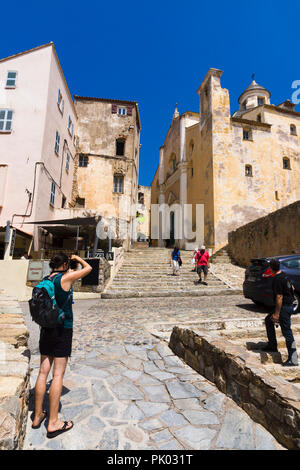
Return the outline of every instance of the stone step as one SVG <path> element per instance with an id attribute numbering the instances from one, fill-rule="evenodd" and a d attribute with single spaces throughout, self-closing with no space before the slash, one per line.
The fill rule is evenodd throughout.
<path id="1" fill-rule="evenodd" d="M 204 289 L 221 289 L 227 287 L 223 284 L 216 285 L 210 285 L 204 286 L 206 285 L 188 286 L 151 286 L 147 287 L 143 286 L 139 287 L 140 286 L 129 286 L 126 288 L 121 288 L 113 286 L 109 288 L 107 292 L 122 293 L 120 292 L 136 291 L 140 292 L 149 293 L 160 291 L 173 292 L 197 292 Z"/>
<path id="2" fill-rule="evenodd" d="M 114 280 L 113 285 L 120 288 L 125 287 L 129 285 L 131 285 L 135 287 L 142 287 L 147 286 L 154 287 L 171 286 L 169 287 L 179 286 L 183 286 L 189 287 L 195 283 L 197 281 L 193 280 L 184 282 L 179 278 L 174 277 L 174 282 L 170 282 L 166 281 L 162 282 L 150 281 L 151 280 L 136 282 L 138 281 L 129 281 L 131 280 L 123 281 L 115 281 Z M 217 280 L 211 280 L 207 281 L 210 285 L 223 285 L 225 284 L 221 281 Z"/>
<path id="3" fill-rule="evenodd" d="M 118 272 L 118 274 L 131 274 L 136 275 L 145 274 L 145 276 L 148 276 L 149 274 L 164 275 L 174 272 L 170 266 L 166 266 L 165 269 L 156 269 L 144 267 L 137 269 L 123 269 L 123 266 Z M 182 268 L 180 269 L 180 273 L 187 275 L 197 275 L 196 271 L 194 271 L 189 267 L 187 268 Z M 213 274 L 212 271 L 208 270 L 208 274 Z"/>
<path id="4" fill-rule="evenodd" d="M 143 297 L 147 298 L 152 297 L 198 297 L 203 296 L 226 295 L 237 295 L 242 293 L 242 291 L 238 289 L 222 288 L 206 288 L 201 289 L 177 291 L 171 290 L 160 290 L 156 291 L 154 290 L 146 292 L 135 290 L 123 292 L 117 291 L 119 292 L 112 292 L 109 290 L 101 294 L 102 299 L 125 298 L 138 298 Z"/>
<path id="5" fill-rule="evenodd" d="M 183 275 L 173 276 L 171 272 L 163 276 L 148 275 L 150 276 L 140 276 L 124 275 L 116 277 L 113 282 L 121 281 L 122 282 L 126 282 L 130 280 L 138 282 L 147 282 L 151 281 L 155 282 L 180 282 L 178 281 L 190 283 L 198 280 L 198 276 L 185 276 Z M 207 279 L 208 281 L 219 280 L 219 279 L 208 275 Z"/>
<path id="6" fill-rule="evenodd" d="M 113 281 L 113 287 L 119 288 L 123 288 L 128 286 L 132 286 L 138 288 L 138 287 L 143 288 L 143 287 L 147 288 L 160 287 L 169 287 L 171 288 L 179 286 L 184 286 L 188 288 L 194 285 L 197 281 L 193 280 L 184 282 L 179 278 L 174 277 L 174 282 L 164 281 L 160 282 L 154 281 L 131 281 L 130 280 L 124 281 Z M 208 284 L 213 286 L 216 285 L 226 285 L 222 281 L 216 280 L 207 280 Z"/>

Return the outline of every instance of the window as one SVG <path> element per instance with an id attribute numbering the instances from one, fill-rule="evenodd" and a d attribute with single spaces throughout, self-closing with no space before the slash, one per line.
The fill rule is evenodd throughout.
<path id="1" fill-rule="evenodd" d="M 172 170 L 175 171 L 176 169 L 176 155 L 172 160 Z"/>
<path id="2" fill-rule="evenodd" d="M 252 166 L 250 165 L 245 165 L 245 176 L 251 177 L 253 176 L 252 171 Z"/>
<path id="3" fill-rule="evenodd" d="M 288 268 L 293 269 L 300 269 L 300 257 L 296 257 L 298 258 L 293 258 L 289 260 L 281 261 L 281 264 Z"/>
<path id="4" fill-rule="evenodd" d="M 127 115 L 127 108 L 125 107 L 118 107 L 117 110 L 117 114 L 120 115 Z"/>
<path id="5" fill-rule="evenodd" d="M 247 109 L 247 101 L 248 100 L 244 101 L 242 105 L 242 109 L 245 110 Z"/>
<path id="6" fill-rule="evenodd" d="M 60 89 L 58 91 L 58 98 L 57 103 L 60 108 L 62 101 L 62 95 Z"/>
<path id="7" fill-rule="evenodd" d="M 67 172 L 69 172 L 70 164 L 70 156 L 69 152 L 67 152 L 66 157 L 66 167 L 65 167 Z"/>
<path id="8" fill-rule="evenodd" d="M 194 170 L 195 169 L 191 168 L 191 177 L 195 176 L 194 175 Z"/>
<path id="9" fill-rule="evenodd" d="M 265 103 L 265 99 L 263 98 L 258 97 L 258 106 L 264 105 Z"/>
<path id="10" fill-rule="evenodd" d="M 68 122 L 68 130 L 71 136 L 73 136 L 73 130 L 74 128 L 71 117 L 69 115 Z"/>
<path id="11" fill-rule="evenodd" d="M 80 207 L 85 207 L 85 198 L 82 198 L 78 197 L 76 198 L 75 207 L 79 208 Z"/>
<path id="12" fill-rule="evenodd" d="M 296 126 L 292 124 L 291 126 L 290 124 L 290 134 L 293 135 L 297 135 Z"/>
<path id="13" fill-rule="evenodd" d="M 280 199 L 279 200 L 279 195 L 278 191 L 275 191 L 275 199 L 279 201 Z"/>
<path id="14" fill-rule="evenodd" d="M 262 118 L 261 114 L 258 114 L 257 117 L 257 122 L 262 122 Z"/>
<path id="15" fill-rule="evenodd" d="M 119 175 L 115 175 L 114 178 L 114 185 L 113 192 L 116 193 L 123 193 L 124 180 L 124 176 Z"/>
<path id="16" fill-rule="evenodd" d="M 60 135 L 58 131 L 56 131 L 55 147 L 55 151 L 58 156 L 59 153 L 60 137 Z"/>
<path id="17" fill-rule="evenodd" d="M 51 185 L 51 192 L 50 201 L 50 205 L 54 206 L 55 198 L 55 192 L 56 186 L 54 182 L 52 182 Z"/>
<path id="18" fill-rule="evenodd" d="M 124 156 L 125 154 L 125 140 L 123 139 L 117 139 L 116 142 L 116 155 L 119 156 Z"/>
<path id="19" fill-rule="evenodd" d="M 252 132 L 249 130 L 243 130 L 243 140 L 247 140 L 248 141 L 252 140 Z"/>
<path id="20" fill-rule="evenodd" d="M 13 111 L 11 110 L 4 109 L 0 109 L 0 132 L 10 132 L 12 129 L 12 125 Z"/>
<path id="21" fill-rule="evenodd" d="M 191 158 L 193 153 L 194 147 L 194 143 L 192 140 L 189 145 L 189 158 Z"/>
<path id="22" fill-rule="evenodd" d="M 63 100 L 61 91 L 59 88 L 58 92 L 58 96 L 57 103 L 59 109 L 62 114 L 64 113 L 64 100 Z"/>
<path id="23" fill-rule="evenodd" d="M 60 207 L 65 208 L 66 202 L 66 197 L 64 196 L 62 196 L 62 206 Z"/>
<path id="24" fill-rule="evenodd" d="M 138 203 L 140 204 L 144 204 L 144 193 L 140 192 L 138 194 Z"/>
<path id="25" fill-rule="evenodd" d="M 286 157 L 284 157 L 283 160 L 283 169 L 287 169 L 290 170 L 291 168 L 290 163 L 290 159 Z"/>
<path id="26" fill-rule="evenodd" d="M 16 86 L 16 84 L 17 72 L 12 71 L 8 71 L 7 76 L 6 84 L 6 88 L 15 88 Z"/>
<path id="27" fill-rule="evenodd" d="M 83 155 L 79 155 L 79 167 L 87 167 L 89 162 L 89 160 L 88 156 Z"/>

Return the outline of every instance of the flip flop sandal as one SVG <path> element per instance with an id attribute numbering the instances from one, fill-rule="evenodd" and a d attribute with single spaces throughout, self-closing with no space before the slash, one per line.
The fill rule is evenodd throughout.
<path id="1" fill-rule="evenodd" d="M 32 429 L 39 429 L 42 423 L 45 419 L 47 416 L 47 412 L 45 409 L 43 412 L 44 416 L 40 422 L 39 425 L 33 426 L 35 425 L 32 425 Z"/>
<path id="2" fill-rule="evenodd" d="M 72 429 L 74 425 L 75 424 L 71 421 L 70 421 L 72 425 L 68 428 L 67 429 L 68 423 L 68 421 L 64 421 L 64 424 L 61 429 L 51 432 L 47 432 L 47 437 L 49 438 L 53 438 L 59 435 Z"/>

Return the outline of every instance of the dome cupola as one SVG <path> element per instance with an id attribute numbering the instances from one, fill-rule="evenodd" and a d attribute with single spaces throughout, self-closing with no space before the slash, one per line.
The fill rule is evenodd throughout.
<path id="1" fill-rule="evenodd" d="M 245 111 L 252 108 L 266 104 L 270 104 L 271 93 L 266 89 L 262 86 L 256 83 L 254 79 L 254 75 L 251 76 L 253 80 L 250 86 L 246 88 L 244 92 L 240 95 L 239 100 L 239 111 Z"/>

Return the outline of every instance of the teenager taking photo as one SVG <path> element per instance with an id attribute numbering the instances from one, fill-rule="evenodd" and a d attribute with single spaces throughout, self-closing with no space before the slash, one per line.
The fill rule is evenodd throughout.
<path id="1" fill-rule="evenodd" d="M 73 427 L 73 421 L 62 421 L 58 419 L 59 406 L 63 383 L 63 379 L 69 357 L 71 357 L 73 328 L 73 313 L 72 308 L 73 298 L 72 294 L 73 290 L 72 286 L 74 282 L 85 277 L 92 271 L 92 267 L 80 257 L 76 255 L 71 255 L 71 262 L 68 256 L 63 253 L 59 253 L 52 257 L 50 263 L 50 267 L 52 271 L 49 277 L 52 278 L 55 288 L 55 298 L 59 308 L 63 309 L 63 317 L 61 323 L 54 328 L 41 328 L 39 345 L 40 349 L 41 359 L 39 374 L 35 386 L 35 411 L 32 426 L 34 429 L 39 428 L 42 422 L 46 417 L 47 413 L 42 409 L 46 387 L 47 379 L 53 364 L 52 380 L 49 392 L 49 419 L 47 429 L 47 437 L 51 438 L 69 430 Z M 78 264 L 82 265 L 80 270 L 76 270 Z"/>

